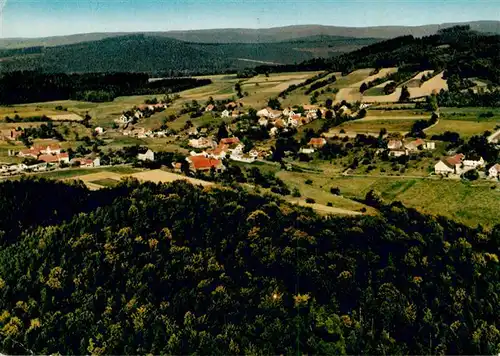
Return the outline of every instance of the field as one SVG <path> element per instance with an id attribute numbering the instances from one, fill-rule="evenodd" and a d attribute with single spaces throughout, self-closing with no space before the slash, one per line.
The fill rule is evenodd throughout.
<path id="1" fill-rule="evenodd" d="M 389 132 L 395 132 L 404 133 L 409 132 L 416 119 L 370 119 L 368 120 L 364 119 L 361 120 L 349 121 L 344 123 L 337 127 L 329 131 L 329 134 L 338 133 L 342 130 L 347 134 L 351 133 L 356 134 L 370 133 L 371 134 L 378 134 L 381 129 L 385 128 Z"/>
<path id="2" fill-rule="evenodd" d="M 118 170 L 119 166 L 99 169 L 78 169 L 55 172 L 39 175 L 46 178 L 70 180 L 80 180 L 86 184 L 91 190 L 100 189 L 104 187 L 111 187 L 119 183 L 121 179 L 130 177 L 143 181 L 148 181 L 156 183 L 165 183 L 172 182 L 176 180 L 186 180 L 196 185 L 209 186 L 213 185 L 213 183 L 176 174 L 160 170 L 143 171 L 129 167 L 122 167 Z"/>
<path id="3" fill-rule="evenodd" d="M 438 92 L 442 89 L 448 90 L 447 82 L 443 77 L 444 72 L 439 73 L 429 80 L 425 82 L 420 86 L 416 86 L 423 74 L 427 71 L 418 74 L 413 79 L 403 84 L 408 86 L 411 98 L 418 98 L 430 95 L 434 92 Z M 402 89 L 402 84 L 397 88 L 395 92 L 389 95 L 381 95 L 380 90 L 381 85 L 376 90 L 368 91 L 362 97 L 360 94 L 358 98 L 357 93 L 351 92 L 353 96 L 353 100 L 361 100 L 367 103 L 396 103 L 400 97 Z"/>
<path id="4" fill-rule="evenodd" d="M 342 195 L 348 198 L 354 198 L 363 199 L 368 192 L 372 189 L 380 193 L 386 201 L 400 201 L 407 206 L 417 209 L 422 212 L 434 215 L 443 215 L 471 226 L 476 226 L 480 224 L 491 227 L 492 225 L 500 223 L 500 215 L 498 215 L 498 203 L 500 199 L 500 185 L 493 183 L 466 184 L 459 181 L 394 177 L 330 177 L 318 174 L 317 175 L 282 171 L 277 175 L 291 186 L 299 188 L 303 195 L 317 198 L 317 202 L 326 202 L 334 198 L 329 191 L 330 187 L 338 187 Z M 314 182 L 310 186 L 304 183 L 308 178 Z M 496 189 L 491 188 L 496 185 Z"/>
<path id="5" fill-rule="evenodd" d="M 493 131 L 497 123 L 490 121 L 478 121 L 456 120 L 449 120 L 441 119 L 436 125 L 426 131 L 427 135 L 441 134 L 447 131 L 453 131 L 459 133 L 463 137 L 469 137 L 475 135 L 480 134 L 488 130 Z"/>

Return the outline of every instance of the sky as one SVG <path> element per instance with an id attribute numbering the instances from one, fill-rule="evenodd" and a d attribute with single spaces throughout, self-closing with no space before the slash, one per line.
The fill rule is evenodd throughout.
<path id="1" fill-rule="evenodd" d="M 265 28 L 291 25 L 312 24 L 357 27 L 395 25 L 403 25 L 414 26 L 418 25 L 481 20 L 500 20 L 500 0 L 0 0 L 0 6 L 6 1 L 0 20 L 0 38 L 21 37 L 39 37 L 94 32 L 117 32 L 158 31 L 225 28 Z"/>

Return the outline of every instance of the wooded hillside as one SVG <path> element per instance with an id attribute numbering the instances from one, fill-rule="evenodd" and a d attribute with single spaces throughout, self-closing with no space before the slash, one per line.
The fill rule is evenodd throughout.
<path id="1" fill-rule="evenodd" d="M 277 71 L 328 70 L 348 73 L 355 69 L 366 68 L 402 67 L 417 72 L 423 70 L 433 69 L 437 71 L 445 70 L 447 75 L 456 74 L 464 78 L 477 77 L 486 79 L 500 85 L 500 35 L 488 35 L 472 31 L 466 26 L 458 26 L 441 30 L 435 35 L 419 38 L 408 35 L 376 43 L 337 57 L 327 59 L 323 58 L 318 58 L 295 65 L 283 66 L 262 66 L 255 69 L 260 72 Z"/>
<path id="2" fill-rule="evenodd" d="M 308 354 L 493 354 L 500 352 L 499 259 L 500 225 L 490 232 L 466 227 L 444 218 L 424 216 L 399 204 L 383 205 L 375 194 L 369 194 L 366 202 L 380 208 L 380 216 L 350 218 L 317 216 L 312 210 L 287 205 L 274 199 L 227 188 L 206 190 L 181 182 L 165 185 L 145 184 L 129 181 L 116 188 L 91 193 L 80 185 L 66 186 L 59 182 L 23 181 L 0 183 L 2 244 L 0 255 L 0 351 L 11 354 L 89 354 L 286 354 L 298 352 Z"/>

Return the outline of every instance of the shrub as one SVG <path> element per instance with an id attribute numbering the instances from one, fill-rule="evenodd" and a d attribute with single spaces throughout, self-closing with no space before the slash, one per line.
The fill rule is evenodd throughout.
<path id="1" fill-rule="evenodd" d="M 307 179 L 305 182 L 305 184 L 310 185 L 312 185 L 313 181 L 311 179 Z"/>
<path id="2" fill-rule="evenodd" d="M 334 187 L 330 188 L 330 190 L 331 194 L 336 195 L 340 195 L 340 189 L 337 187 Z"/>
<path id="3" fill-rule="evenodd" d="M 311 198 L 306 198 L 306 203 L 310 204 L 314 204 L 315 202 L 315 200 Z"/>
<path id="4" fill-rule="evenodd" d="M 463 178 L 467 179 L 471 181 L 476 180 L 479 178 L 479 172 L 478 174 L 477 170 L 473 169 L 468 171 L 463 174 Z"/>
<path id="5" fill-rule="evenodd" d="M 294 188 L 292 194 L 293 197 L 301 197 L 301 194 L 298 188 Z"/>
<path id="6" fill-rule="evenodd" d="M 271 192 L 285 196 L 290 194 L 291 193 L 289 189 L 285 187 L 277 186 L 275 186 L 271 188 Z"/>
<path id="7" fill-rule="evenodd" d="M 333 207 L 333 204 L 330 202 L 328 202 L 327 205 L 329 207 Z"/>

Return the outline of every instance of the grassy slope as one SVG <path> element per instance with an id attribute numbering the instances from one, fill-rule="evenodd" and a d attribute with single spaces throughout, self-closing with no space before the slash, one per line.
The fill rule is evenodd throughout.
<path id="1" fill-rule="evenodd" d="M 496 185 L 496 189 L 490 189 L 495 183 L 484 183 L 466 184 L 459 181 L 399 178 L 361 177 L 330 177 L 323 175 L 318 175 L 281 171 L 278 176 L 292 186 L 298 187 L 302 191 L 319 201 L 328 201 L 332 198 L 329 192 L 330 187 L 338 187 L 343 195 L 349 198 L 364 198 L 367 192 L 373 189 L 382 194 L 383 198 L 390 201 L 400 201 L 410 207 L 416 208 L 423 212 L 435 215 L 443 215 L 475 227 L 478 223 L 488 226 L 500 223 L 500 215 L 498 215 L 498 203 L 500 199 L 500 186 Z M 311 178 L 313 185 L 306 185 L 304 181 Z"/>

